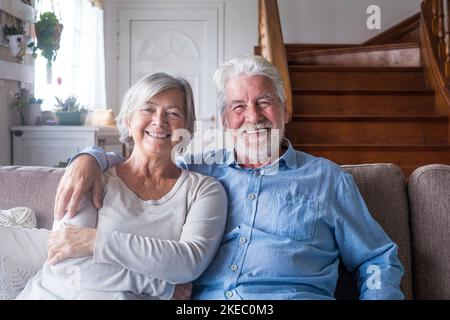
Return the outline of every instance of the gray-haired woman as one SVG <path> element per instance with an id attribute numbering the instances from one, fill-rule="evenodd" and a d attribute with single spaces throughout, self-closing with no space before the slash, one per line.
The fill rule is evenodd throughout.
<path id="1" fill-rule="evenodd" d="M 118 124 L 122 141 L 133 148 L 131 155 L 125 162 L 103 173 L 103 207 L 98 211 L 88 199 L 84 200 L 75 218 L 65 218 L 55 222 L 49 241 L 48 261 L 34 278 L 30 281 L 17 299 L 169 299 L 173 296 L 175 284 L 192 282 L 204 271 L 212 259 L 219 245 L 225 225 L 227 205 L 226 194 L 219 182 L 210 177 L 180 169 L 171 160 L 171 153 L 177 142 L 171 139 L 176 129 L 186 129 L 193 133 L 195 115 L 191 88 L 186 80 L 163 73 L 156 73 L 144 77 L 127 91 L 118 118 Z"/>

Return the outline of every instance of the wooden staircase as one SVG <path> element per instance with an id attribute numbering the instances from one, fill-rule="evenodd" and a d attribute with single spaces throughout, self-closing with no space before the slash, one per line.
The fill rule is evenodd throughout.
<path id="1" fill-rule="evenodd" d="M 288 60 L 290 76 L 293 92 L 293 112 L 292 121 L 287 125 L 286 135 L 298 149 L 318 156 L 322 156 L 340 164 L 350 164 L 388 162 L 398 164 L 408 176 L 417 167 L 431 163 L 450 163 L 450 149 L 448 137 L 449 127 L 448 117 L 436 113 L 434 102 L 434 91 L 426 87 L 423 67 L 419 66 L 392 66 L 388 65 L 378 66 L 314 65 L 299 65 L 298 60 Z M 394 45 L 390 50 L 398 50 Z M 360 53 L 352 47 L 355 54 Z M 367 50 L 363 45 L 361 51 Z"/>
<path id="2" fill-rule="evenodd" d="M 285 46 L 288 67 L 292 90 L 292 118 L 286 129 L 286 136 L 298 150 L 327 158 L 339 164 L 394 163 L 402 168 L 406 176 L 419 166 L 434 163 L 450 164 L 449 118 L 447 114 L 440 111 L 435 102 L 435 91 L 428 86 L 421 60 L 420 42 L 418 35 L 420 16 L 416 15 L 363 45 L 305 45 L 294 44 Z"/>

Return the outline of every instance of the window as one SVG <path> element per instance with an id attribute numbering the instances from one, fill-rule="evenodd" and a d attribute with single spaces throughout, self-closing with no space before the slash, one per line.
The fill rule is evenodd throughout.
<path id="1" fill-rule="evenodd" d="M 56 61 L 53 62 L 51 83 L 47 83 L 47 75 L 46 59 L 42 57 L 38 50 L 38 57 L 35 61 L 35 96 L 44 99 L 42 110 L 52 110 L 55 103 L 55 96 L 65 99 L 71 95 L 77 96 L 79 102 L 88 109 L 106 108 L 105 77 L 104 42 L 103 21 L 103 10 L 97 6 L 93 6 L 89 0 L 41 0 L 36 3 L 37 15 L 37 21 L 41 12 L 53 11 L 63 25 L 60 46 L 57 55 Z"/>

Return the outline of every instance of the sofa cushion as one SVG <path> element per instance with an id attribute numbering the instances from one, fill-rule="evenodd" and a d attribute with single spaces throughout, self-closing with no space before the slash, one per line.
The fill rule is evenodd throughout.
<path id="1" fill-rule="evenodd" d="M 413 172 L 408 181 L 411 218 L 412 248 L 413 258 L 414 290 L 415 299 L 450 299 L 450 278 L 449 274 L 450 258 L 450 166 L 442 165 L 429 165 L 417 169 Z"/>
<path id="2" fill-rule="evenodd" d="M 352 175 L 357 185 L 359 190 L 365 201 L 370 212 L 374 218 L 383 228 L 388 235 L 399 247 L 399 257 L 406 272 L 402 278 L 401 287 L 406 299 L 412 299 L 411 247 L 409 224 L 409 216 L 407 192 L 405 176 L 400 168 L 392 164 L 368 164 L 366 165 L 352 165 L 342 166 L 342 169 Z M 340 299 L 358 299 L 356 287 L 347 271 L 341 268 L 340 273 L 340 277 L 336 293 L 336 297 Z"/>
<path id="3" fill-rule="evenodd" d="M 28 280 L 35 275 L 38 270 L 42 267 L 47 257 L 47 242 L 49 231 L 44 229 L 35 229 L 25 228 L 18 226 L 0 226 L 0 299 L 14 299 L 25 286 Z"/>
<path id="4" fill-rule="evenodd" d="M 8 209 L 14 207 L 27 207 L 31 208 L 35 211 L 37 220 L 37 227 L 42 228 L 51 229 L 53 221 L 53 211 L 54 199 L 59 181 L 64 173 L 64 169 L 41 167 L 29 167 L 8 166 L 4 167 L 0 167 L 0 209 Z"/>

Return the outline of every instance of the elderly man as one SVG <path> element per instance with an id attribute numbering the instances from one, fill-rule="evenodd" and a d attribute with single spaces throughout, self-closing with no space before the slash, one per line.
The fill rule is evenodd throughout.
<path id="1" fill-rule="evenodd" d="M 246 56 L 233 59 L 219 67 L 214 77 L 225 130 L 233 131 L 235 146 L 232 152 L 220 153 L 222 161 L 211 162 L 207 158 L 217 157 L 218 151 L 201 155 L 202 161 L 181 161 L 179 165 L 191 170 L 216 177 L 223 185 L 227 193 L 229 203 L 226 229 L 217 254 L 205 272 L 194 283 L 192 295 L 193 299 L 333 299 L 338 276 L 339 260 L 351 271 L 356 273 L 361 299 L 402 299 L 403 295 L 399 288 L 403 270 L 397 255 L 397 247 L 371 216 L 351 176 L 345 173 L 335 163 L 293 149 L 289 141 L 282 137 L 287 118 L 283 85 L 277 69 L 265 59 L 255 56 Z M 67 170 L 59 186 L 55 207 L 56 217 L 61 217 L 67 207 L 68 215 L 74 215 L 81 196 L 92 187 L 95 206 L 100 206 L 99 166 L 102 171 L 122 161 L 120 156 L 106 153 L 100 149 L 91 147 L 78 156 Z M 126 250 L 126 243 L 116 243 L 117 251 Z"/>

